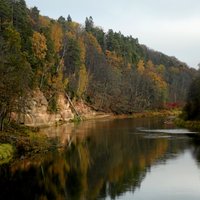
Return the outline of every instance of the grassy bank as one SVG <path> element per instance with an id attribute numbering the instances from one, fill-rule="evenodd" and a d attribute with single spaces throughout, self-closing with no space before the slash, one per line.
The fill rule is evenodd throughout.
<path id="1" fill-rule="evenodd" d="M 200 131 L 200 121 L 186 121 L 180 118 L 178 118 L 175 120 L 175 124 L 180 127 L 185 128 L 192 129 L 190 130 Z"/>
<path id="2" fill-rule="evenodd" d="M 39 133 L 39 129 L 37 128 L 31 128 L 14 124 L 12 124 L 8 127 L 4 130 L 5 131 L 0 132 L 0 164 L 2 164 L 11 161 L 11 158 L 18 158 L 23 159 L 26 157 L 32 156 L 32 155 L 40 153 L 45 153 L 52 150 L 56 148 L 56 144 L 55 144 L 53 139 L 50 139 L 43 135 Z"/>

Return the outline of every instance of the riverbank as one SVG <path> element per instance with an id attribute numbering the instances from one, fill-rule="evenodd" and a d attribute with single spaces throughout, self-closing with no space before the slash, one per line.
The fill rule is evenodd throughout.
<path id="1" fill-rule="evenodd" d="M 175 124 L 180 127 L 189 129 L 197 131 L 200 131 L 200 121 L 188 121 L 190 120 L 186 121 L 180 118 L 176 118 L 175 120 Z"/>
<path id="2" fill-rule="evenodd" d="M 173 116 L 174 117 L 178 117 L 181 113 L 181 111 L 179 110 L 156 110 L 158 111 L 148 110 L 150 111 L 146 111 L 134 113 L 127 115 L 129 114 L 123 114 L 119 115 L 111 114 L 103 115 L 106 117 L 119 119 L 130 118 L 141 118 L 158 117 L 169 117 Z"/>
<path id="3" fill-rule="evenodd" d="M 17 125 L 12 123 L 2 132 L 0 132 L 0 145 L 11 145 L 10 149 L 14 149 L 9 154 L 9 160 L 7 154 L 2 153 L 0 152 L 0 163 L 10 162 L 11 158 L 18 158 L 23 159 L 27 157 L 31 156 L 35 154 L 46 153 L 50 151 L 54 150 L 61 146 L 57 143 L 56 143 L 54 139 L 46 136 L 40 133 L 43 128 L 50 127 L 49 124 L 40 127 L 36 126 L 34 127 L 30 127 L 22 125 Z M 81 117 L 81 120 L 85 121 L 86 120 L 94 120 L 110 118 L 114 119 L 119 118 L 117 119 L 130 118 L 136 118 L 157 117 L 161 117 L 176 116 L 181 112 L 172 110 L 163 110 L 161 111 L 147 111 L 139 113 L 135 113 L 130 115 L 115 115 L 112 113 L 108 113 L 96 112 L 93 114 L 86 114 Z M 58 126 L 62 124 L 61 122 L 50 126 Z M 67 122 L 68 123 L 76 123 L 79 121 L 75 121 Z M 7 151 L 7 149 L 4 150 Z"/>
<path id="4" fill-rule="evenodd" d="M 39 133 L 39 128 L 33 128 L 20 125 L 21 126 L 12 123 L 9 127 L 7 127 L 5 131 L 0 132 L 0 164 L 3 164 L 11 161 L 13 158 L 24 159 L 27 157 L 32 156 L 36 154 L 44 154 L 57 148 L 57 144 L 55 144 L 54 140 L 43 135 Z M 8 148 L 1 148 L 1 146 L 4 147 L 8 147 L 13 150 L 11 152 L 11 149 L 8 153 Z"/>

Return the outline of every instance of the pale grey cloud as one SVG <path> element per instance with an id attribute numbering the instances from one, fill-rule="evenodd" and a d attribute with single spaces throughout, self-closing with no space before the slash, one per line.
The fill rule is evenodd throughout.
<path id="1" fill-rule="evenodd" d="M 61 15 L 66 17 L 70 14 L 74 20 L 84 24 L 85 16 L 92 16 L 96 25 L 102 26 L 106 31 L 110 28 L 116 31 L 120 31 L 126 35 L 131 35 L 138 38 L 140 42 L 145 44 L 154 49 L 162 51 L 168 55 L 175 56 L 179 59 L 187 63 L 192 67 L 196 67 L 200 60 L 200 0 L 122 0 L 77 0 L 59 0 L 55 1 L 43 0 L 26 0 L 28 6 L 37 6 L 43 15 L 47 15 L 53 18 L 57 18 Z"/>

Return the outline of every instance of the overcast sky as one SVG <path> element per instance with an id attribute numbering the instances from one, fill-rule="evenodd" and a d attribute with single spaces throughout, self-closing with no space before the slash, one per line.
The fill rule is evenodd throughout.
<path id="1" fill-rule="evenodd" d="M 146 45 L 155 50 L 161 51 L 167 55 L 174 56 L 192 67 L 196 67 L 199 62 L 200 64 L 200 0 L 58 0 L 54 1 L 48 0 L 26 0 L 27 6 L 30 7 L 37 6 L 41 14 L 57 19 L 61 15 L 66 18 L 69 13 L 74 21 L 84 24 L 85 18 L 92 15 L 95 25 L 100 26 L 106 31 L 112 29 L 117 32 L 120 31 L 126 35 L 131 35 L 135 38 L 138 38 L 140 43 Z"/>

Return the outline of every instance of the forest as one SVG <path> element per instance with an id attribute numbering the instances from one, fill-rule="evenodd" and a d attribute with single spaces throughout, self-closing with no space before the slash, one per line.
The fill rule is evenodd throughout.
<path id="1" fill-rule="evenodd" d="M 171 106 L 183 106 L 187 98 L 188 90 L 193 79 L 197 73 L 195 69 L 190 68 L 184 63 L 175 58 L 153 50 L 144 45 L 139 43 L 138 39 L 131 36 L 125 36 L 120 32 L 116 32 L 110 29 L 106 32 L 99 26 L 95 25 L 92 17 L 86 17 L 85 24 L 81 24 L 74 21 L 69 14 L 66 20 L 62 15 L 57 19 L 52 19 L 46 16 L 41 16 L 38 7 L 27 8 L 25 0 L 14 1 L 12 0 L 0 0 L 0 75 L 1 79 L 0 84 L 0 118 L 1 130 L 5 121 L 10 118 L 12 112 L 21 113 L 26 109 L 27 95 L 38 88 L 43 92 L 48 102 L 49 112 L 57 112 L 57 100 L 59 93 L 67 93 L 73 101 L 83 100 L 87 104 L 97 111 L 111 112 L 117 114 L 129 114 L 146 110 L 161 109 Z"/>

